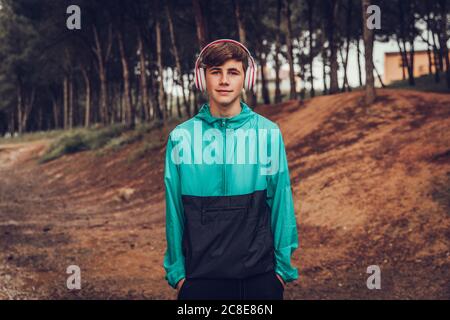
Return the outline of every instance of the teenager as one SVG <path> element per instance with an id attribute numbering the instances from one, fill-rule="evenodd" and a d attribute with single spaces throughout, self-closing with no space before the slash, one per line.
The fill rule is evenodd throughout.
<path id="1" fill-rule="evenodd" d="M 298 279 L 298 270 L 291 265 L 291 256 L 298 247 L 298 235 L 285 148 L 280 129 L 275 123 L 256 113 L 241 99 L 242 89 L 252 90 L 256 78 L 256 65 L 249 51 L 239 42 L 228 39 L 221 39 L 208 44 L 200 53 L 195 66 L 195 79 L 197 88 L 208 93 L 208 100 L 194 117 L 178 125 L 169 135 L 167 143 L 164 175 L 166 198 L 166 229 L 167 249 L 164 256 L 165 280 L 178 292 L 177 299 L 222 299 L 226 300 L 269 299 L 283 299 L 285 284 Z"/>

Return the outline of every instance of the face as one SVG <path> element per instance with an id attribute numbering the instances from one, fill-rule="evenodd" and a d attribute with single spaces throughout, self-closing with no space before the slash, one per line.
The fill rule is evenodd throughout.
<path id="1" fill-rule="evenodd" d="M 237 100 L 240 99 L 240 95 L 242 90 L 245 78 L 245 75 L 242 62 L 233 59 L 226 61 L 223 65 L 207 68 L 206 71 L 206 85 L 209 98 L 217 104 L 224 106 L 228 106 L 232 104 Z"/>

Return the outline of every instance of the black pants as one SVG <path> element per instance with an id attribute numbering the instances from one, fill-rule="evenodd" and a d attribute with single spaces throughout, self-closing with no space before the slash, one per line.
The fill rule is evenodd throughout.
<path id="1" fill-rule="evenodd" d="M 283 300 L 284 289 L 274 270 L 268 272 L 243 279 L 186 279 L 178 293 L 178 300 Z"/>

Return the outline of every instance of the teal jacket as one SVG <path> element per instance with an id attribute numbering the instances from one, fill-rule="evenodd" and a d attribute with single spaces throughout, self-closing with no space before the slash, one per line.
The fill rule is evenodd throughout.
<path id="1" fill-rule="evenodd" d="M 165 280 L 175 289 L 178 281 L 184 278 L 241 278 L 274 269 L 286 283 L 298 279 L 298 270 L 291 265 L 291 256 L 298 247 L 298 233 L 285 148 L 280 129 L 275 123 L 252 111 L 245 103 L 241 101 L 241 113 L 230 118 L 219 118 L 211 115 L 208 102 L 203 105 L 196 116 L 180 124 L 170 132 L 167 142 L 164 173 L 166 212 L 166 233 L 167 247 L 164 257 Z"/>

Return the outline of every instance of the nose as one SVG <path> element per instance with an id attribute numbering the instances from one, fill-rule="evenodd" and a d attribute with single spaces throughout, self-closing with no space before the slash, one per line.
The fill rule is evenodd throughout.
<path id="1" fill-rule="evenodd" d="M 221 77 L 220 78 L 220 84 L 229 84 L 229 81 L 227 73 L 222 73 Z"/>

